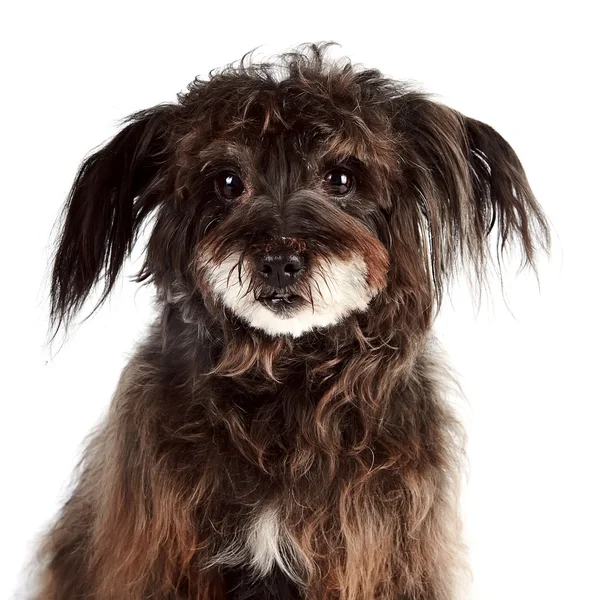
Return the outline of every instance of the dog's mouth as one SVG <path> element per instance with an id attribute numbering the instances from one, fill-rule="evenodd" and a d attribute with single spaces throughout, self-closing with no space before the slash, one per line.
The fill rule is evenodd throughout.
<path id="1" fill-rule="evenodd" d="M 300 306 L 303 302 L 303 298 L 299 295 L 286 292 L 276 292 L 258 296 L 257 300 L 264 306 L 276 313 L 283 314 L 291 311 Z"/>

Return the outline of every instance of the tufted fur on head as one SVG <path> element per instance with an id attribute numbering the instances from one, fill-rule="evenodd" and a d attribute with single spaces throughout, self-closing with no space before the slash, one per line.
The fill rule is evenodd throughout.
<path id="1" fill-rule="evenodd" d="M 139 280 L 155 284 L 160 315 L 124 371 L 107 418 L 88 446 L 72 495 L 45 539 L 38 600 L 65 600 L 303 598 L 309 600 L 451 600 L 462 556 L 455 494 L 461 455 L 461 431 L 446 401 L 448 382 L 435 350 L 431 326 L 449 279 L 464 267 L 482 284 L 490 261 L 499 264 L 509 247 L 520 251 L 526 266 L 549 244 L 548 228 L 515 152 L 494 129 L 431 100 L 427 95 L 370 69 L 327 58 L 327 44 L 306 46 L 264 64 L 251 57 L 192 83 L 176 102 L 135 113 L 109 143 L 83 161 L 66 205 L 52 273 L 51 314 L 56 332 L 71 321 L 97 284 L 103 285 L 99 305 L 107 298 L 146 218 L 154 220 Z"/>

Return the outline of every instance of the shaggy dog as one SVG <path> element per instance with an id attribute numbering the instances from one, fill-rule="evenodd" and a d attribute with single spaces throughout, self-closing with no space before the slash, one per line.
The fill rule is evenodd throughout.
<path id="1" fill-rule="evenodd" d="M 137 112 L 108 144 L 83 161 L 68 198 L 52 274 L 52 319 L 57 330 L 68 324 L 98 283 L 103 286 L 100 303 L 108 296 L 146 218 L 155 219 L 139 280 L 155 284 L 160 313 L 123 373 L 107 418 L 87 446 L 72 494 L 45 539 L 41 553 L 43 564 L 37 600 L 268 600 L 450 600 L 458 597 L 455 583 L 462 564 L 456 492 L 461 452 L 461 431 L 444 397 L 449 385 L 436 355 L 431 325 L 450 276 L 465 266 L 481 284 L 488 260 L 498 265 L 506 248 L 520 249 L 525 264 L 532 264 L 536 250 L 548 246 L 548 228 L 515 152 L 494 129 L 437 103 L 403 83 L 326 56 L 327 45 L 305 46 L 264 65 L 249 58 L 192 83 L 176 102 Z"/>

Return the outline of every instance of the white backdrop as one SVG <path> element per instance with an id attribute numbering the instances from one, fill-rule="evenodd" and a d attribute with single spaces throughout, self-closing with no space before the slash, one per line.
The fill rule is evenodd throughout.
<path id="1" fill-rule="evenodd" d="M 552 258 L 541 265 L 539 290 L 532 275 L 507 276 L 504 301 L 498 288 L 476 313 L 463 285 L 457 288 L 438 321 L 438 334 L 463 384 L 469 403 L 462 409 L 469 434 L 470 477 L 464 491 L 464 511 L 474 579 L 472 593 L 475 600 L 598 598 L 599 476 L 598 306 L 599 212 L 598 24 L 591 2 L 379 2 L 351 3 L 299 2 L 122 2 L 35 2 L 2 9 L 1 175 L 2 179 L 1 262 L 2 352 L 0 542 L 0 598 L 16 597 L 35 537 L 59 507 L 85 436 L 104 413 L 126 357 L 151 317 L 151 291 L 123 280 L 106 306 L 73 332 L 62 348 L 47 349 L 47 264 L 52 227 L 79 163 L 86 153 L 115 133 L 118 120 L 136 110 L 170 100 L 196 76 L 236 59 L 259 44 L 266 56 L 306 41 L 335 40 L 342 44 L 341 53 L 398 79 L 416 80 L 452 107 L 494 126 L 509 140 L 525 164 L 532 186 L 555 228 Z"/>

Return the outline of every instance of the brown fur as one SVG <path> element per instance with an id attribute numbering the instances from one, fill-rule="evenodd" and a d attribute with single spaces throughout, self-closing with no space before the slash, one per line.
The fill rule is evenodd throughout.
<path id="1" fill-rule="evenodd" d="M 436 356 L 430 327 L 447 281 L 462 264 L 482 282 L 487 261 L 514 243 L 530 265 L 537 247 L 548 246 L 547 227 L 514 151 L 496 131 L 376 72 L 325 60 L 326 46 L 310 46 L 267 65 L 247 60 L 193 83 L 177 102 L 137 113 L 114 139 L 83 163 L 68 201 L 53 271 L 52 314 L 57 327 L 68 322 L 101 279 L 106 299 L 144 219 L 156 210 L 156 219 L 140 278 L 156 284 L 161 315 L 124 371 L 107 419 L 89 443 L 73 493 L 44 541 L 38 600 L 94 600 L 284 598 L 315 600 L 452 600 L 462 563 L 457 500 L 462 432 L 445 400 L 448 382 Z M 369 285 L 378 290 L 367 311 L 350 314 L 341 323 L 296 337 L 271 337 L 237 319 L 211 291 L 205 259 L 222 260 L 236 250 L 252 257 L 275 243 L 306 253 L 312 265 L 357 254 L 366 259 Z M 296 581 L 278 593 L 253 587 L 250 571 L 239 578 L 234 590 L 232 571 L 213 559 L 246 533 L 257 513 L 267 508 L 278 513 L 283 535 L 295 550 Z M 232 207 L 214 201 L 210 186 L 215 167 L 234 163 L 247 183 L 247 195 Z M 356 193 L 346 202 L 332 201 L 319 187 L 323 171 L 338 164 L 350 165 L 358 179 Z M 310 303 L 308 279 L 298 283 L 296 292 Z"/>

